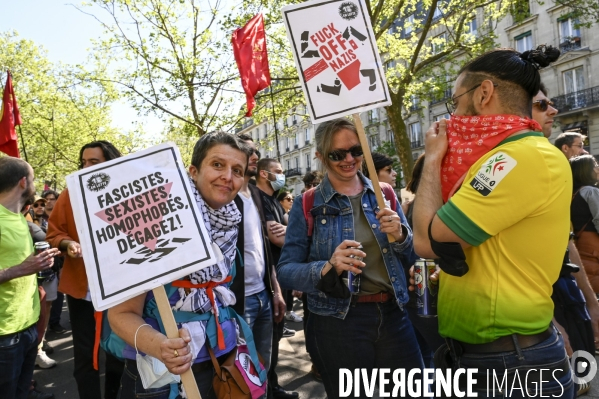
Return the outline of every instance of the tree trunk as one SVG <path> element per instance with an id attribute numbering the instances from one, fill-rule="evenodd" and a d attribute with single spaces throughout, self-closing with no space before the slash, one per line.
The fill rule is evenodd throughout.
<path id="1" fill-rule="evenodd" d="M 404 184 L 411 179 L 414 161 L 413 160 L 410 141 L 407 134 L 407 128 L 402 115 L 403 102 L 405 93 L 401 91 L 397 93 L 391 93 L 392 105 L 384 108 L 386 108 L 389 123 L 394 135 L 394 144 L 401 163 L 404 174 Z"/>

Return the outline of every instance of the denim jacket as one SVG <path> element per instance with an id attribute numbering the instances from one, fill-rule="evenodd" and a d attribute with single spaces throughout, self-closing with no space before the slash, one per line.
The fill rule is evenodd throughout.
<path id="1" fill-rule="evenodd" d="M 303 213 L 303 196 L 297 197 L 290 212 L 285 241 L 277 268 L 278 281 L 283 289 L 294 289 L 307 293 L 309 310 L 316 314 L 344 319 L 350 307 L 350 299 L 333 298 L 316 289 L 324 265 L 331 257 L 335 249 L 343 240 L 354 240 L 354 222 L 350 198 L 334 190 L 327 175 L 316 189 L 314 199 L 314 206 L 311 212 L 314 218 L 314 229 L 311 238 L 307 233 L 307 222 Z M 406 219 L 398 202 L 395 208 L 408 232 L 403 243 L 389 243 L 386 234 L 380 231 L 380 223 L 375 217 L 379 210 L 371 181 L 359 173 L 364 185 L 362 200 L 362 206 L 366 217 L 378 242 L 398 305 L 402 307 L 408 300 L 406 281 L 401 259 L 408 259 L 412 251 L 412 233 L 408 226 Z"/>

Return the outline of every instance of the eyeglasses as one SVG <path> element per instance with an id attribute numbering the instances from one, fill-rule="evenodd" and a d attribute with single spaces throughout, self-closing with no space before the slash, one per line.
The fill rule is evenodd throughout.
<path id="1" fill-rule="evenodd" d="M 554 106 L 554 102 L 544 99 L 540 99 L 542 100 L 533 101 L 532 105 L 536 106 L 543 112 L 547 111 L 548 107 L 551 106 L 553 107 Z"/>
<path id="2" fill-rule="evenodd" d="M 456 100 L 460 97 L 476 89 L 481 86 L 483 82 L 481 82 L 470 89 L 459 95 L 454 97 L 453 96 L 449 99 L 447 100 L 445 104 L 447 110 L 449 114 L 453 114 L 457 108 L 457 104 Z M 499 85 L 494 83 L 493 82 L 493 87 L 497 87 Z"/>
<path id="3" fill-rule="evenodd" d="M 315 182 L 317 183 L 305 183 L 305 187 L 307 188 L 311 188 L 316 187 L 321 183 L 319 182 Z"/>
<path id="4" fill-rule="evenodd" d="M 41 203 L 35 203 L 34 205 L 33 203 L 33 208 L 44 207 L 45 207 L 45 204 Z"/>
<path id="5" fill-rule="evenodd" d="M 256 154 L 258 158 L 261 158 L 261 154 L 258 150 L 254 149 L 253 148 L 253 153 Z"/>
<path id="6" fill-rule="evenodd" d="M 344 160 L 349 152 L 353 158 L 355 158 L 363 156 L 363 151 L 360 145 L 355 145 L 348 149 L 337 149 L 332 151 L 328 154 L 328 158 L 332 161 L 338 162 Z"/>
<path id="7" fill-rule="evenodd" d="M 293 202 L 295 200 L 291 197 L 285 197 L 284 200 L 289 202 Z"/>
<path id="8" fill-rule="evenodd" d="M 573 144 L 569 147 L 576 147 L 583 148 L 583 144 Z"/>

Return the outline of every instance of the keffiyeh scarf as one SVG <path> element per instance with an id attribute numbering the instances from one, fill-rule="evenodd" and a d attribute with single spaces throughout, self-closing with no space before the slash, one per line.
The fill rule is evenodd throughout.
<path id="1" fill-rule="evenodd" d="M 192 284 L 201 284 L 210 281 L 223 281 L 229 274 L 234 263 L 236 252 L 236 245 L 238 233 L 238 224 L 241 220 L 241 214 L 233 201 L 217 210 L 211 208 L 203 199 L 195 186 L 195 182 L 191 181 L 192 190 L 198 209 L 201 213 L 205 227 L 212 240 L 221 250 L 223 258 L 215 264 L 192 273 L 188 277 Z M 198 313 L 204 313 L 211 310 L 211 304 L 204 288 L 197 289 L 193 288 L 189 289 L 179 288 L 180 300 L 173 306 L 174 310 L 186 311 Z M 235 295 L 223 284 L 214 289 L 222 305 L 227 306 L 235 303 Z"/>

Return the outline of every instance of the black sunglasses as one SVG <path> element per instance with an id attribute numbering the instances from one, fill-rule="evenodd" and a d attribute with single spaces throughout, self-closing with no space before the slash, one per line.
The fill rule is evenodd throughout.
<path id="1" fill-rule="evenodd" d="M 336 162 L 341 161 L 345 159 L 348 153 L 350 153 L 354 159 L 355 158 L 363 156 L 363 151 L 361 145 L 356 145 L 346 150 L 344 149 L 339 149 L 333 150 L 328 154 L 328 158 L 332 161 Z"/>
<path id="2" fill-rule="evenodd" d="M 261 154 L 258 150 L 254 149 L 253 148 L 253 153 L 257 155 L 259 159 L 260 157 L 261 159 Z"/>
<path id="3" fill-rule="evenodd" d="M 35 203 L 34 205 L 33 203 L 33 208 L 44 207 L 45 207 L 45 204 L 41 203 Z"/>
<path id="4" fill-rule="evenodd" d="M 549 100 L 544 99 L 540 100 L 534 101 L 533 102 L 532 104 L 538 106 L 539 110 L 543 112 L 547 111 L 548 107 L 550 106 L 554 106 L 554 102 L 553 102 Z"/>

